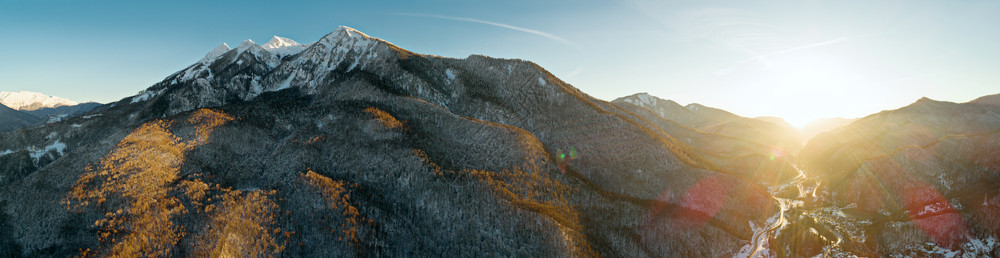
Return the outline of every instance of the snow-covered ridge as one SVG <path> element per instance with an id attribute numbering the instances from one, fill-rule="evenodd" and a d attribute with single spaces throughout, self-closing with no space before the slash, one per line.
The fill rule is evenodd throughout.
<path id="1" fill-rule="evenodd" d="M 232 49 L 226 44 L 221 44 L 210 52 L 200 61 L 167 77 L 161 82 L 131 97 L 131 103 L 145 102 L 160 96 L 169 88 L 184 87 L 168 97 L 179 101 L 171 101 L 170 113 L 183 111 L 199 107 L 218 105 L 224 103 L 229 95 L 246 100 L 256 97 L 262 93 L 298 87 L 307 93 L 316 93 L 316 86 L 323 85 L 329 74 L 336 69 L 346 69 L 346 71 L 372 69 L 368 66 L 380 64 L 382 59 L 393 58 L 396 48 L 390 43 L 369 36 L 350 27 L 341 26 L 312 44 L 302 44 L 287 38 L 274 36 L 265 44 L 259 45 L 248 39 Z"/>
<path id="2" fill-rule="evenodd" d="M 257 44 L 250 39 L 246 39 L 248 40 L 244 40 L 240 45 L 238 45 L 236 49 L 238 54 L 243 52 L 247 50 L 256 45 Z"/>
<path id="3" fill-rule="evenodd" d="M 248 51 L 252 54 L 266 61 L 271 67 L 275 67 L 282 58 L 297 54 L 311 47 L 316 43 L 301 44 L 291 39 L 277 36 L 273 36 L 266 44 L 259 45 L 250 39 L 245 40 L 235 48 L 231 48 L 227 43 L 223 43 L 209 52 L 198 63 L 184 70 L 178 72 L 180 81 L 185 81 L 204 76 L 212 77 L 209 73 L 202 73 L 207 70 L 207 66 L 224 57 L 231 51 L 236 51 L 235 56 L 239 56 Z M 343 53 L 352 50 L 360 50 L 371 46 L 375 39 L 361 32 L 346 26 L 339 26 L 338 28 L 318 41 L 329 50 Z M 176 84 L 176 80 L 170 84 Z M 260 52 L 258 49 L 266 50 Z"/>
<path id="4" fill-rule="evenodd" d="M 364 33 L 350 27 L 344 26 L 339 26 L 334 32 L 334 34 L 345 34 L 349 37 L 360 39 L 371 39 L 373 38 Z"/>
<path id="5" fill-rule="evenodd" d="M 655 107 L 657 102 L 655 97 L 652 96 L 647 93 L 643 92 L 644 93 L 639 93 L 634 95 L 634 97 L 624 99 L 625 102 L 637 105 L 641 107 L 648 108 Z"/>
<path id="6" fill-rule="evenodd" d="M 209 62 L 214 60 L 231 50 L 231 49 L 226 43 L 222 43 L 222 44 L 218 46 L 208 53 L 205 56 L 200 62 L 204 63 Z"/>
<path id="7" fill-rule="evenodd" d="M 340 26 L 335 30 L 329 34 L 328 34 L 319 40 L 319 43 L 329 46 L 338 43 L 343 42 L 364 43 L 368 43 L 376 40 L 370 36 L 361 32 L 350 27 L 344 26 Z"/>
<path id="8" fill-rule="evenodd" d="M 20 91 L 18 92 L 0 92 L 0 104 L 2 104 L 13 109 L 30 111 L 42 108 L 52 108 L 62 106 L 69 106 L 80 104 L 65 98 L 45 95 L 37 92 Z"/>
<path id="9" fill-rule="evenodd" d="M 323 84 L 324 75 L 345 64 L 346 71 L 351 71 L 357 69 L 365 69 L 369 64 L 377 63 L 380 58 L 391 57 L 388 43 L 366 35 L 354 29 L 345 26 L 341 26 L 314 43 L 310 44 L 292 58 L 284 60 L 268 77 L 262 81 L 263 91 L 274 91 L 294 87 L 302 88 L 306 92 L 310 93 L 315 92 L 317 85 Z"/>

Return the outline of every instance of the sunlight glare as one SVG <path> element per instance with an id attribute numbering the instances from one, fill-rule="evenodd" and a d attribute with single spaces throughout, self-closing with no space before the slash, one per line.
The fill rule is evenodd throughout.
<path id="1" fill-rule="evenodd" d="M 866 74 L 847 58 L 817 49 L 816 50 L 804 51 L 770 57 L 765 66 L 763 71 L 769 92 L 760 92 L 768 96 L 759 96 L 763 99 L 770 99 L 776 103 L 783 103 L 784 109 L 775 110 L 777 116 L 784 118 L 789 124 L 801 129 L 808 123 L 821 118 L 835 117 L 844 113 L 845 101 L 850 102 L 862 89 L 867 81 Z"/>

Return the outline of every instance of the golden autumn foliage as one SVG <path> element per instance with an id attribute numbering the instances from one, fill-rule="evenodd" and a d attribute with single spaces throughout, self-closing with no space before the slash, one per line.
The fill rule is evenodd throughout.
<path id="1" fill-rule="evenodd" d="M 172 216 L 185 212 L 185 208 L 176 198 L 167 196 L 168 184 L 177 180 L 177 172 L 184 159 L 183 154 L 190 147 L 168 131 L 169 122 L 159 120 L 144 124 L 127 136 L 105 157 L 99 163 L 92 166 L 84 173 L 71 190 L 67 205 L 74 203 L 80 207 L 87 206 L 92 201 L 102 205 L 111 198 L 122 199 L 126 202 L 121 208 L 105 214 L 105 218 L 95 222 L 94 226 L 98 228 L 101 242 L 111 247 L 104 253 L 111 256 L 134 256 L 143 254 L 157 256 L 169 255 L 170 250 L 182 236 L 180 228 L 171 222 Z"/>
<path id="2" fill-rule="evenodd" d="M 305 173 L 300 175 L 300 178 L 306 182 L 312 189 L 319 191 L 329 204 L 330 208 L 335 211 L 340 211 L 346 220 L 341 225 L 341 241 L 347 241 L 353 245 L 359 244 L 358 231 L 361 222 L 374 223 L 369 219 L 365 219 L 360 213 L 357 208 L 351 205 L 348 187 L 351 185 L 343 181 L 333 179 L 316 173 L 310 169 Z"/>
<path id="3" fill-rule="evenodd" d="M 203 144 L 208 140 L 211 133 L 215 128 L 233 120 L 233 117 L 220 111 L 209 109 L 200 109 L 193 112 L 187 120 L 187 122 L 196 125 L 196 137 L 188 144 L 199 145 Z"/>
<path id="4" fill-rule="evenodd" d="M 176 179 L 176 172 L 183 160 L 183 154 L 189 147 L 168 131 L 169 122 L 158 120 L 144 124 L 120 141 L 113 150 L 98 163 L 88 167 L 88 172 L 83 174 L 73 187 L 70 193 L 70 199 L 83 206 L 88 205 L 90 201 L 95 201 L 99 204 L 104 203 L 109 195 L 119 195 L 130 198 L 152 195 L 165 190 L 162 186 Z"/>
<path id="5" fill-rule="evenodd" d="M 195 255 L 203 257 L 251 257 L 274 256 L 284 251 L 284 244 L 279 239 L 281 232 L 281 228 L 274 228 L 278 206 L 271 198 L 277 191 L 267 191 L 257 190 L 245 192 L 244 191 L 224 189 L 221 195 L 221 201 L 217 206 L 213 205 L 206 207 L 206 211 L 211 214 L 211 225 L 207 232 L 198 237 Z"/>
<path id="6" fill-rule="evenodd" d="M 364 109 L 364 111 L 369 113 L 373 115 L 383 126 L 390 128 L 402 128 L 404 125 L 404 123 L 383 110 L 373 107 L 369 107 Z"/>
<path id="7" fill-rule="evenodd" d="M 207 193 L 211 188 L 209 185 L 203 182 L 199 179 L 195 179 L 191 181 L 187 180 L 181 180 L 178 184 L 178 186 L 188 200 L 190 200 L 195 206 L 200 207 L 204 206 L 203 201 L 205 200 Z"/>
<path id="8" fill-rule="evenodd" d="M 125 137 L 103 158 L 96 164 L 89 166 L 76 182 L 63 202 L 70 209 L 79 210 L 92 205 L 103 205 L 115 199 L 113 210 L 104 214 L 104 218 L 94 222 L 93 226 L 99 230 L 99 239 L 106 248 L 95 253 L 99 255 L 132 257 L 139 256 L 168 256 L 176 244 L 184 235 L 184 228 L 173 223 L 174 217 L 189 212 L 178 198 L 169 194 L 177 182 L 194 201 L 204 197 L 207 185 L 199 181 L 179 180 L 178 174 L 186 152 L 195 147 L 206 142 L 213 129 L 234 118 L 218 111 L 197 110 L 188 121 L 197 125 L 195 138 L 184 141 L 169 131 L 171 121 L 157 120 L 145 123 Z"/>
<path id="9" fill-rule="evenodd" d="M 434 173 L 439 176 L 443 176 L 444 174 L 441 167 L 430 159 L 430 157 L 422 150 L 416 149 L 412 149 L 413 153 L 421 159 L 425 164 L 429 165 Z"/>
<path id="10" fill-rule="evenodd" d="M 314 136 L 307 141 L 306 144 L 314 144 L 322 142 L 327 138 L 324 136 Z"/>

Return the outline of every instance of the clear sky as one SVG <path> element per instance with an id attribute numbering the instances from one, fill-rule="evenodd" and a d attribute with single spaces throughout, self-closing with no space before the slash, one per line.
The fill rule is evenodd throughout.
<path id="1" fill-rule="evenodd" d="M 743 116 L 780 116 L 797 126 L 821 117 L 857 117 L 906 105 L 924 96 L 940 100 L 963 102 L 984 95 L 1000 93 L 1000 1 L 973 0 L 953 1 L 678 1 L 646 0 L 608 1 L 321 1 L 288 3 L 284 1 L 102 1 L 0 0 L 0 91 L 36 91 L 80 101 L 110 102 L 131 95 L 193 63 L 223 41 L 233 46 L 248 38 L 262 44 L 275 34 L 304 43 L 313 42 L 343 24 L 419 53 L 461 58 L 473 54 L 532 60 L 590 95 L 607 100 L 643 91 L 684 104 L 694 102 L 727 110 Z"/>

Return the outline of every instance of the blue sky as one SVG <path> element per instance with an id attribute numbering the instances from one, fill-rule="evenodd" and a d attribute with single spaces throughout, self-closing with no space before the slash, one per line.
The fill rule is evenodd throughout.
<path id="1" fill-rule="evenodd" d="M 36 91 L 80 101 L 110 102 L 131 95 L 198 60 L 223 41 L 233 46 L 248 38 L 262 44 L 275 34 L 304 43 L 313 42 L 343 24 L 419 53 L 461 58 L 473 54 L 532 60 L 592 96 L 607 100 L 643 91 L 684 104 L 694 102 L 725 109 L 744 116 L 780 116 L 798 125 L 820 117 L 856 117 L 905 105 L 923 96 L 962 103 L 982 95 L 1000 93 L 1000 1 L 682 1 L 306 1 L 302 2 L 172 1 L 0 1 L 0 91 Z"/>

